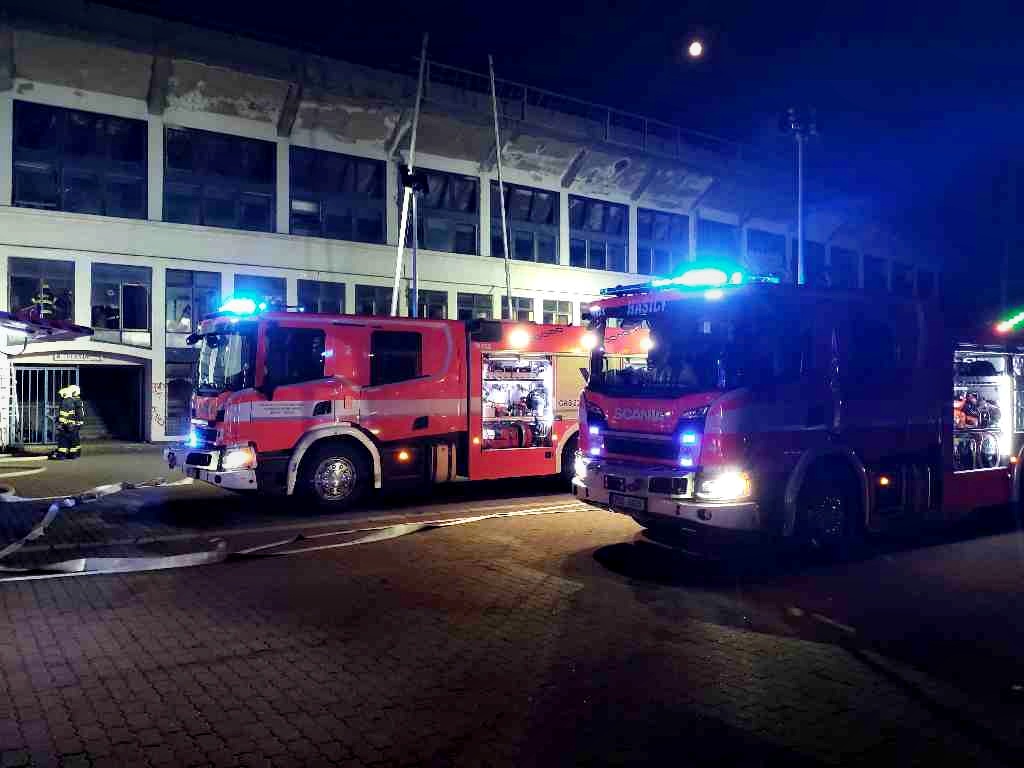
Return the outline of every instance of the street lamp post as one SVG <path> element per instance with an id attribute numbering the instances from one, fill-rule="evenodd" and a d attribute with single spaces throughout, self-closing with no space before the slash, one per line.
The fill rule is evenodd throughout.
<path id="1" fill-rule="evenodd" d="M 804 147 L 807 137 L 817 135 L 816 111 L 812 108 L 803 109 L 789 108 L 782 119 L 781 127 L 783 131 L 794 136 L 797 149 L 797 285 L 804 285 L 806 280 L 805 267 L 803 213 L 803 161 Z"/>

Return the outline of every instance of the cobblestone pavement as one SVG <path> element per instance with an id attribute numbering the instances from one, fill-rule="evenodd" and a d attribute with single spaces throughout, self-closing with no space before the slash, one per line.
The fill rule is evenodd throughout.
<path id="1" fill-rule="evenodd" d="M 668 760 L 673 764 L 766 766 L 920 764 L 1010 765 L 1016 763 L 1020 719 L 909 668 L 827 634 L 808 641 L 781 605 L 748 615 L 722 596 L 730 591 L 628 578 L 606 566 L 608 553 L 620 553 L 637 528 L 623 517 L 591 511 L 485 521 L 347 549 L 165 572 L 0 583 L 0 766 L 177 765 L 430 765 L 626 765 Z M 631 548 L 631 558 L 652 556 Z"/>

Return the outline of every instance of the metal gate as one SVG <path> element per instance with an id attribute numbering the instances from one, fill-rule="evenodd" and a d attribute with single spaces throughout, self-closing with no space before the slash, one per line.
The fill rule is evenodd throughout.
<path id="1" fill-rule="evenodd" d="M 65 386 L 79 383 L 78 367 L 19 366 L 15 369 L 16 377 L 17 405 L 17 419 L 13 432 L 16 444 L 51 444 L 56 442 L 55 430 L 57 412 L 59 408 L 58 392 Z"/>

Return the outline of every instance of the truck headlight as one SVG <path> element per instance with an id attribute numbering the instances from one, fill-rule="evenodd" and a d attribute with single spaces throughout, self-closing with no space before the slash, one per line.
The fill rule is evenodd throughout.
<path id="1" fill-rule="evenodd" d="M 257 461 L 256 452 L 254 448 L 245 444 L 244 446 L 232 446 L 225 449 L 221 463 L 222 470 L 229 471 L 255 468 Z"/>
<path id="2" fill-rule="evenodd" d="M 588 463 L 582 455 L 578 453 L 575 457 L 574 464 L 574 470 L 575 476 L 584 479 L 587 473 Z"/>
<path id="3" fill-rule="evenodd" d="M 752 492 L 752 485 L 750 475 L 745 472 L 737 470 L 726 470 L 711 476 L 702 478 L 698 485 L 697 496 L 702 499 L 713 501 L 730 501 L 748 498 Z"/>

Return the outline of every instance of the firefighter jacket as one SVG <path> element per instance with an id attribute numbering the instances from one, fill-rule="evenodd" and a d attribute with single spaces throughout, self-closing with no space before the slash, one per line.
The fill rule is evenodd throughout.
<path id="1" fill-rule="evenodd" d="M 66 429 L 76 429 L 81 427 L 84 423 L 85 413 L 84 404 L 80 397 L 76 394 L 69 393 L 65 390 L 61 390 L 62 398 L 60 402 L 57 417 L 57 423 L 59 427 Z"/>

